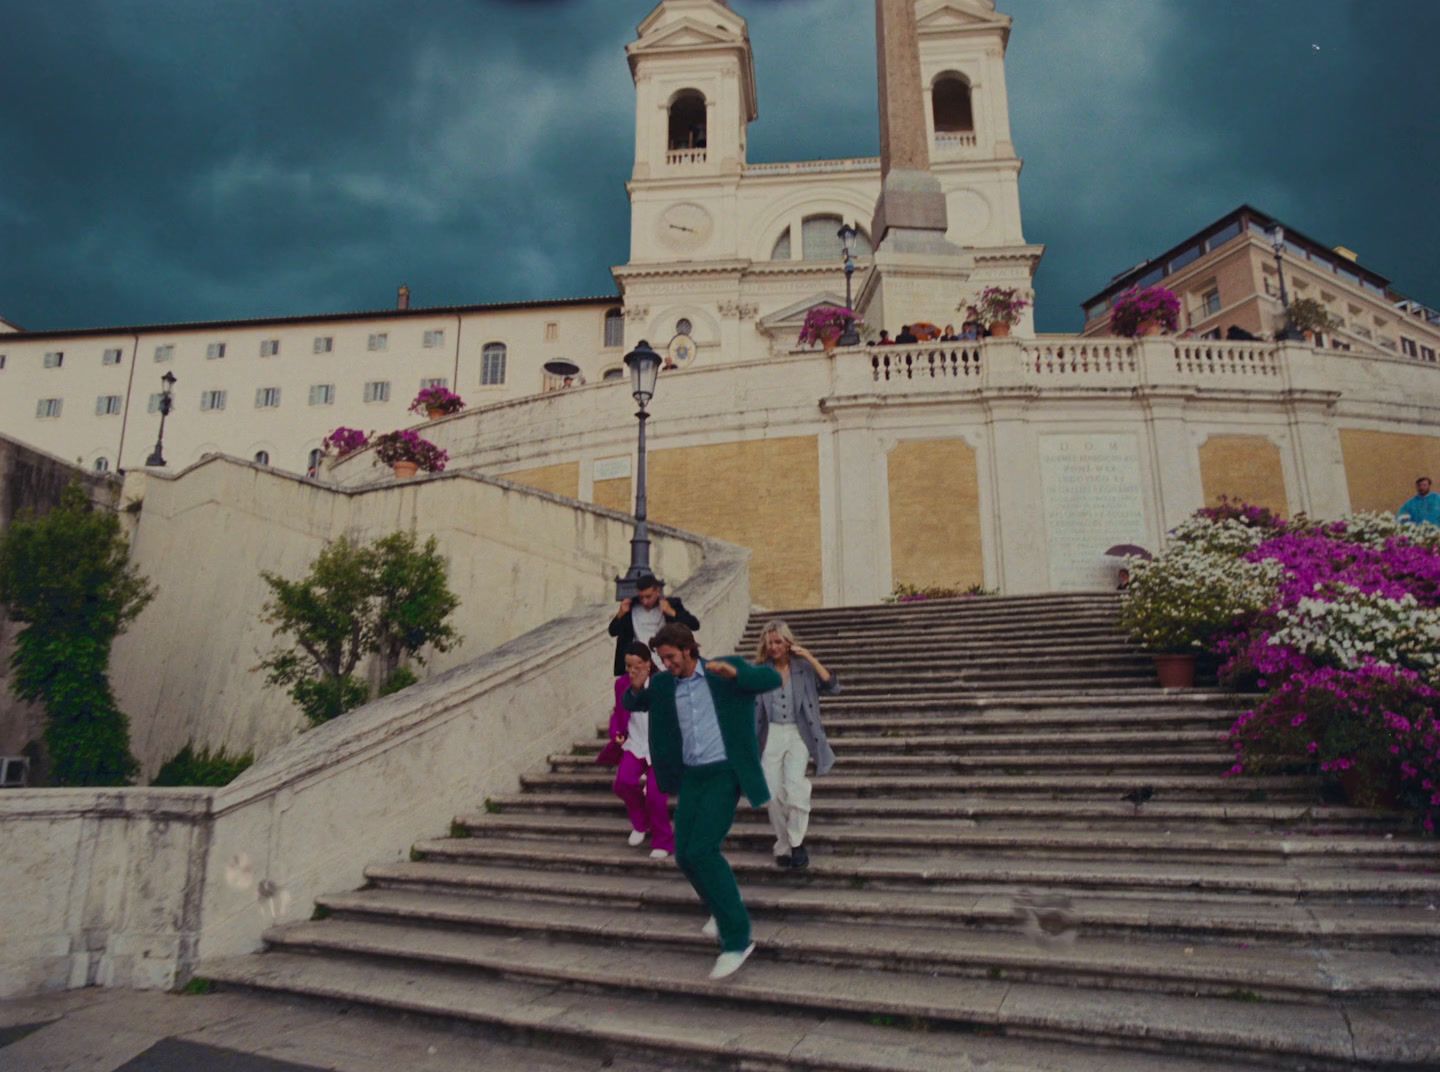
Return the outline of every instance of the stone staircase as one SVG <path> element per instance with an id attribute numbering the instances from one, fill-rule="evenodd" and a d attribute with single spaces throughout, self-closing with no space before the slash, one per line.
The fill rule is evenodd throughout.
<path id="1" fill-rule="evenodd" d="M 523 779 L 518 793 L 478 803 L 446 837 L 418 842 L 409 861 L 370 867 L 366 889 L 321 899 L 321 919 L 275 928 L 263 954 L 205 965 L 201 973 L 225 986 L 421 1015 L 544 1046 L 637 1059 L 667 1068 L 1167 1072 L 1440 1068 L 1440 847 L 1381 815 L 1320 803 L 1313 781 L 1292 777 L 1226 779 L 1223 734 L 1244 700 L 1218 692 L 1167 693 L 1115 629 L 1115 597 L 1078 595 L 963 600 L 782 615 L 845 685 L 822 711 L 839 763 L 815 788 L 808 872 L 776 870 L 763 811 L 741 810 L 728 848 L 755 922 L 756 954 L 738 976 L 717 985 L 706 978 L 715 945 L 698 933 L 705 914 L 672 864 L 627 846 L 624 814 L 593 761 L 603 730 Z M 1143 784 L 1155 795 L 1138 808 L 1119 799 Z M 758 617 L 740 650 L 750 655 Z"/>

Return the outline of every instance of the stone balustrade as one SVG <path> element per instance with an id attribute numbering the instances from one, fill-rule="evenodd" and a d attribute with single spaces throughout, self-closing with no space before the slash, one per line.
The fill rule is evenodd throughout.
<path id="1" fill-rule="evenodd" d="M 666 157 L 667 164 L 674 166 L 685 166 L 703 164 L 707 158 L 707 150 L 703 148 L 668 150 Z"/>

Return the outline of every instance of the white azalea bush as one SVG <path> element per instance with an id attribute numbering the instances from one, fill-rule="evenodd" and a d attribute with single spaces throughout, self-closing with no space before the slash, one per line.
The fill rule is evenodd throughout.
<path id="1" fill-rule="evenodd" d="M 1271 646 L 1286 647 L 1321 664 L 1351 670 L 1369 662 L 1414 669 L 1434 681 L 1440 661 L 1440 608 L 1422 606 L 1413 594 L 1406 593 L 1396 598 L 1377 592 L 1365 592 L 1351 585 L 1332 584 L 1326 598 L 1302 598 L 1292 607 L 1278 608 L 1276 625 L 1270 632 L 1266 642 Z"/>

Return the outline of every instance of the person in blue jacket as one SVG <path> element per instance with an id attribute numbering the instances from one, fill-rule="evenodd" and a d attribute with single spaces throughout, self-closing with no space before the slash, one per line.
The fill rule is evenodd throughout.
<path id="1" fill-rule="evenodd" d="M 1402 522 L 1417 524 L 1427 524 L 1440 526 L 1440 495 L 1431 493 L 1431 480 L 1427 477 L 1421 477 L 1415 481 L 1416 495 L 1404 503 L 1397 512 L 1397 518 Z"/>

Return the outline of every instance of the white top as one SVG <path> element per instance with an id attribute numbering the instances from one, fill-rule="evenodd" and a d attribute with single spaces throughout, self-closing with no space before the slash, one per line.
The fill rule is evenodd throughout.
<path id="1" fill-rule="evenodd" d="M 627 752 L 648 763 L 650 759 L 650 751 L 648 735 L 649 711 L 630 711 L 626 739 L 622 747 L 623 751 Z M 648 688 L 648 680 L 645 687 Z"/>
<path id="2" fill-rule="evenodd" d="M 635 639 L 649 647 L 651 641 L 665 623 L 664 615 L 658 602 L 653 608 L 644 608 L 637 600 L 632 606 L 630 614 Z M 652 663 L 660 669 L 664 669 L 657 654 L 652 651 Z"/>

